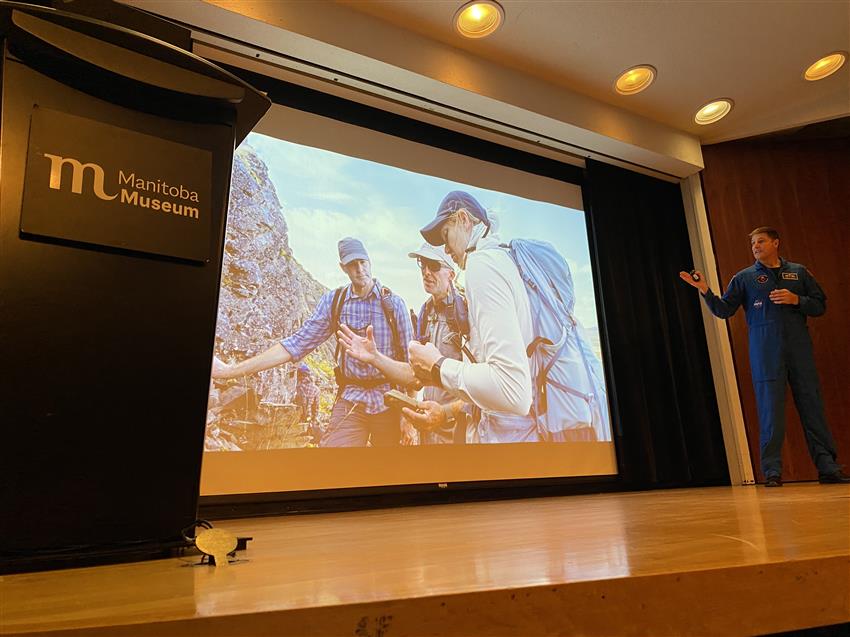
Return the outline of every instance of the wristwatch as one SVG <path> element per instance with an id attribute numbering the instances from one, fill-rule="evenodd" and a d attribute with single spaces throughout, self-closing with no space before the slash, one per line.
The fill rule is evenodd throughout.
<path id="1" fill-rule="evenodd" d="M 431 368 L 430 373 L 432 384 L 437 387 L 442 388 L 441 372 L 441 365 L 447 358 L 443 356 L 435 362 Z"/>

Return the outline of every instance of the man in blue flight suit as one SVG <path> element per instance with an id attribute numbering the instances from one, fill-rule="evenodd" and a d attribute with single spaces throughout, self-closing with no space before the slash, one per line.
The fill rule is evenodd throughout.
<path id="1" fill-rule="evenodd" d="M 836 462 L 836 446 L 826 421 L 812 345 L 806 324 L 807 316 L 821 316 L 825 311 L 826 296 L 815 279 L 805 266 L 787 261 L 778 256 L 779 234 L 774 228 L 760 227 L 750 233 L 752 251 L 757 262 L 734 276 L 723 296 L 719 298 L 710 290 L 702 273 L 679 272 L 682 279 L 700 291 L 710 311 L 719 318 L 730 318 L 743 304 L 749 331 L 750 359 L 760 425 L 761 467 L 768 487 L 781 487 L 781 450 L 785 433 L 784 409 L 786 381 L 790 384 L 795 404 L 801 419 L 810 455 L 818 470 L 820 483 L 850 483 L 850 479 Z"/>

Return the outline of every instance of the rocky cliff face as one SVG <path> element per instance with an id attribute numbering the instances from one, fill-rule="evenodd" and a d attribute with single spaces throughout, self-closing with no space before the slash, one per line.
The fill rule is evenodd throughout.
<path id="1" fill-rule="evenodd" d="M 315 280 L 293 257 L 289 246 L 287 226 L 281 204 L 263 161 L 250 147 L 243 146 L 235 154 L 231 187 L 216 335 L 215 354 L 226 362 L 236 362 L 260 353 L 297 329 L 313 311 L 326 288 Z M 306 445 L 302 427 L 297 427 L 298 413 L 291 404 L 295 385 L 295 365 L 289 364 L 248 377 L 212 385 L 207 422 L 207 450 L 270 448 Z M 333 389 L 333 379 L 329 373 L 333 365 L 334 342 L 330 339 L 307 359 L 322 390 Z"/>

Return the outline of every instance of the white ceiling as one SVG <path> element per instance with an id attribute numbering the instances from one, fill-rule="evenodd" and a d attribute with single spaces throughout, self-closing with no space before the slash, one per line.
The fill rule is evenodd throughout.
<path id="1" fill-rule="evenodd" d="M 507 19 L 498 33 L 481 40 L 464 39 L 453 31 L 452 18 L 462 0 L 339 0 L 339 4 L 491 61 L 619 107 L 700 137 L 704 144 L 788 128 L 850 114 L 850 63 L 828 79 L 812 83 L 802 79 L 803 69 L 828 52 L 850 49 L 850 1 L 738 1 L 502 0 Z M 659 69 L 655 83 L 641 94 L 625 97 L 612 92 L 613 81 L 624 69 L 645 62 Z M 716 97 L 731 97 L 736 107 L 724 120 L 704 128 L 692 122 L 697 107 Z"/>

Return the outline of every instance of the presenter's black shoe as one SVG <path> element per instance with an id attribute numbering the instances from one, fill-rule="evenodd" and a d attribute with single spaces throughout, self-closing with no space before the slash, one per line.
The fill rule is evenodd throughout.
<path id="1" fill-rule="evenodd" d="M 846 475 L 840 470 L 830 474 L 823 474 L 819 475 L 819 482 L 823 484 L 850 484 L 850 476 Z"/>
<path id="2" fill-rule="evenodd" d="M 779 487 L 784 486 L 780 475 L 771 475 L 766 477 L 765 483 L 765 487 Z"/>

